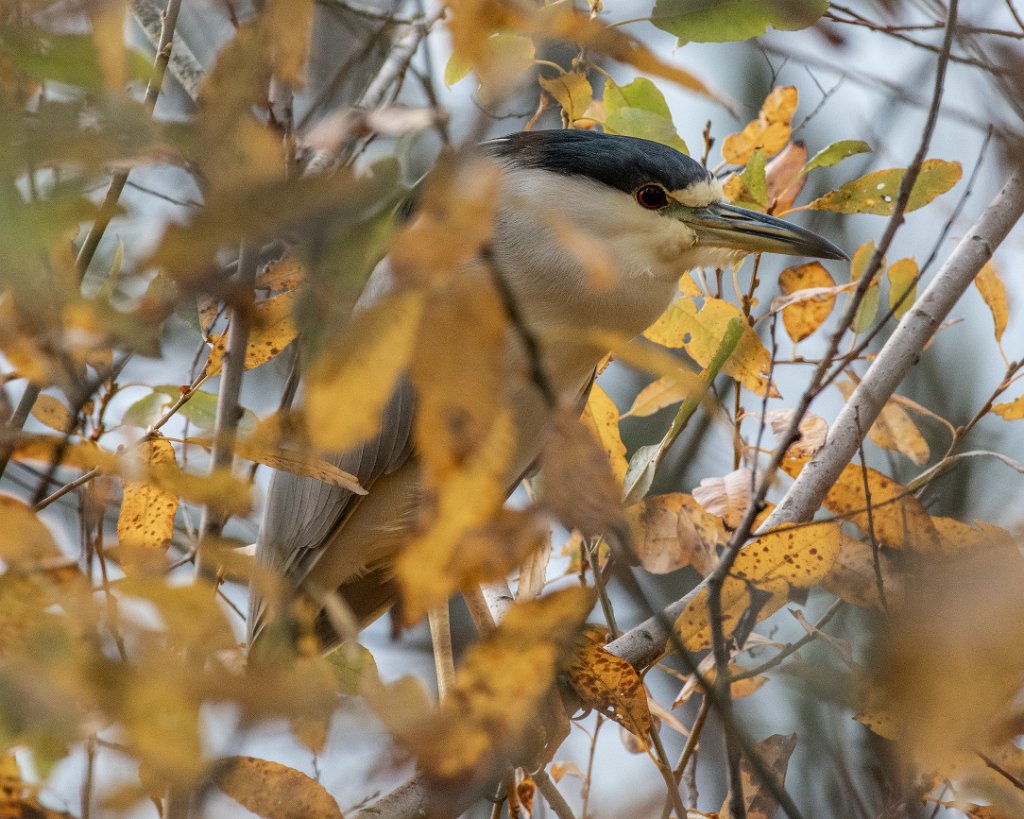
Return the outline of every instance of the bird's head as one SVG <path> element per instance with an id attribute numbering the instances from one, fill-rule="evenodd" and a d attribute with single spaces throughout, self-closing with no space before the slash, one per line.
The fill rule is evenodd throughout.
<path id="1" fill-rule="evenodd" d="M 728 204 L 718 181 L 700 163 L 670 147 L 646 140 L 588 131 L 554 130 L 519 133 L 485 143 L 483 149 L 501 164 L 504 174 L 493 239 L 494 253 L 529 322 L 538 326 L 597 327 L 635 335 L 655 321 L 675 296 L 680 275 L 695 267 L 728 267 L 753 251 L 835 259 L 848 258 L 838 247 L 814 233 L 777 218 Z"/>
<path id="2" fill-rule="evenodd" d="M 488 151 L 500 159 L 512 173 L 511 186 L 538 183 L 547 191 L 527 191 L 526 204 L 553 208 L 583 226 L 594 229 L 597 236 L 636 232 L 655 242 L 662 236 L 695 251 L 682 266 L 677 259 L 672 267 L 680 273 L 688 267 L 721 265 L 723 260 L 734 261 L 751 251 L 831 259 L 845 259 L 849 256 L 825 238 L 784 220 L 729 204 L 718 181 L 703 165 L 669 146 L 636 138 L 575 129 L 517 133 L 485 144 Z"/>

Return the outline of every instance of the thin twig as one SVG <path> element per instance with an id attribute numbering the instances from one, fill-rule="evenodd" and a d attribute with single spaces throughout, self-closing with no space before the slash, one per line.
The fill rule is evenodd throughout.
<path id="1" fill-rule="evenodd" d="M 237 290 L 237 298 L 243 302 L 243 306 L 232 310 L 225 354 L 223 360 L 214 427 L 210 470 L 230 468 L 233 462 L 235 439 L 241 412 L 239 400 L 245 366 L 245 361 L 252 321 L 252 304 L 257 265 L 255 249 L 250 241 L 243 241 L 240 248 L 238 268 L 234 283 Z M 196 557 L 196 576 L 215 581 L 217 571 L 204 557 L 203 541 L 220 534 L 225 521 L 221 513 L 208 505 L 203 510 L 199 534 L 199 547 Z"/>
<path id="2" fill-rule="evenodd" d="M 545 800 L 559 819 L 575 819 L 573 811 L 545 770 L 541 768 L 531 774 Z"/>
<path id="3" fill-rule="evenodd" d="M 112 176 L 108 191 L 76 257 L 76 264 L 80 277 L 84 276 L 109 223 L 115 214 L 118 201 L 128 179 L 129 171 L 116 171 Z M 172 47 L 172 42 L 182 0 L 168 0 L 164 13 L 151 76 L 148 83 L 144 99 L 144 105 L 152 114 L 161 89 Z"/>

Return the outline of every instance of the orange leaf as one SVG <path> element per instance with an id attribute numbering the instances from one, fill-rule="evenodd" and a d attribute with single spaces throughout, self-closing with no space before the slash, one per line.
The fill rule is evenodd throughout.
<path id="1" fill-rule="evenodd" d="M 582 643 L 573 655 L 568 667 L 568 674 L 570 683 L 585 705 L 611 712 L 612 717 L 646 745 L 652 724 L 652 720 L 647 701 L 647 691 L 636 669 L 625 660 L 610 653 L 604 648 L 609 636 L 607 628 L 590 626 L 585 630 Z"/>
<path id="2" fill-rule="evenodd" d="M 747 125 L 740 133 L 727 136 L 722 143 L 722 157 L 731 164 L 738 165 L 746 164 L 756 149 L 770 157 L 780 152 L 790 140 L 792 118 L 798 105 L 798 93 L 795 87 L 787 86 L 774 88 L 763 103 L 758 118 Z"/>
<path id="3" fill-rule="evenodd" d="M 798 342 L 809 336 L 822 325 L 831 313 L 835 303 L 835 296 L 826 293 L 809 300 L 793 304 L 784 308 L 782 312 L 785 329 L 792 340 Z M 828 289 L 834 287 L 835 281 L 826 269 L 819 262 L 812 262 L 783 270 L 779 278 L 779 289 L 785 296 L 813 288 L 823 288 Z"/>

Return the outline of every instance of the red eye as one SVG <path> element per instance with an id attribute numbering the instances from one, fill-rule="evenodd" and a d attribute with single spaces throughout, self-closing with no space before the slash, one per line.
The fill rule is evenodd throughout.
<path id="1" fill-rule="evenodd" d="M 651 184 L 640 187 L 635 193 L 636 201 L 644 208 L 655 210 L 662 208 L 668 204 L 668 198 L 664 189 L 657 185 Z"/>

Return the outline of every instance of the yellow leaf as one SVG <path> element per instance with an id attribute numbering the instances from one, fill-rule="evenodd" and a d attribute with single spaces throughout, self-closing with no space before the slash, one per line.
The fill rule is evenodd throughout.
<path id="1" fill-rule="evenodd" d="M 124 482 L 124 495 L 118 518 L 117 529 L 120 544 L 131 550 L 154 550 L 162 554 L 169 545 L 174 533 L 174 520 L 179 501 L 177 496 L 144 480 L 133 480 Z M 137 455 L 146 466 L 158 467 L 169 464 L 175 465 L 174 447 L 163 437 L 155 437 L 140 445 Z M 135 568 L 135 560 L 125 561 L 126 570 Z"/>
<path id="2" fill-rule="evenodd" d="M 538 82 L 558 103 L 565 113 L 566 119 L 570 124 L 583 117 L 591 103 L 593 91 L 589 81 L 584 75 L 576 72 L 564 72 L 552 78 L 538 77 Z"/>
<path id="3" fill-rule="evenodd" d="M 322 459 L 310 454 L 273 446 L 251 438 L 237 441 L 236 446 L 236 454 L 245 459 L 298 475 L 314 478 L 330 485 L 342 487 L 359 495 L 365 495 L 366 491 L 355 476 Z"/>
<path id="4" fill-rule="evenodd" d="M 585 705 L 608 713 L 620 724 L 647 746 L 652 719 L 647 700 L 647 691 L 636 669 L 625 660 L 607 651 L 604 647 L 611 635 L 606 628 L 589 626 L 585 630 L 580 644 L 572 654 L 567 670 L 570 684 Z"/>
<path id="5" fill-rule="evenodd" d="M 215 769 L 214 782 L 227 794 L 245 808 L 263 819 L 342 819 L 342 814 L 335 800 L 321 784 L 304 773 L 276 762 L 243 756 L 235 756 L 219 762 Z"/>
<path id="6" fill-rule="evenodd" d="M 796 343 L 807 337 L 820 327 L 831 313 L 835 303 L 835 295 L 823 294 L 812 299 L 792 304 L 784 308 L 782 312 L 783 322 L 788 335 Z M 827 270 L 818 262 L 812 262 L 783 270 L 779 277 L 779 287 L 782 294 L 788 295 L 815 288 L 834 288 L 835 281 Z"/>
<path id="7" fill-rule="evenodd" d="M 382 411 L 391 396 L 400 374 L 408 366 L 424 302 L 422 291 L 404 291 L 355 316 L 340 337 L 317 361 L 311 368 L 307 382 L 305 403 L 309 436 L 315 448 L 324 452 L 342 452 L 371 437 L 378 431 Z"/>
<path id="8" fill-rule="evenodd" d="M 978 751 L 994 744 L 1014 746 L 1010 738 L 1017 733 L 1014 722 L 1019 714 L 1021 671 L 1024 666 L 1024 643 L 1019 639 L 1020 623 L 1024 622 L 1024 561 L 1017 547 L 1006 550 L 965 553 L 950 560 L 922 562 L 914 567 L 913 582 L 907 584 L 906 601 L 890 610 L 888 621 L 860 687 L 863 710 L 882 725 L 877 729 L 899 739 L 901 752 L 921 770 L 935 771 L 952 778 L 978 764 Z M 892 719 L 878 720 L 879 713 Z"/>
<path id="9" fill-rule="evenodd" d="M 446 86 L 450 88 L 466 77 L 472 69 L 472 64 L 466 59 L 461 56 L 458 52 L 453 50 L 446 64 L 443 74 L 443 80 Z"/>
<path id="10" fill-rule="evenodd" d="M 892 215 L 905 169 L 888 169 L 873 172 L 850 182 L 810 203 L 808 208 L 845 213 L 866 213 L 880 215 Z M 910 212 L 924 206 L 953 187 L 960 179 L 962 172 L 960 163 L 934 159 L 924 161 L 908 201 L 906 211 Z"/>
<path id="11" fill-rule="evenodd" d="M 32 408 L 32 415 L 43 424 L 60 433 L 66 433 L 72 431 L 75 426 L 75 419 L 70 410 L 62 401 L 50 395 L 40 394 Z"/>
<path id="12" fill-rule="evenodd" d="M 266 33 L 270 55 L 277 77 L 293 88 L 299 88 L 304 84 L 302 73 L 306 62 L 314 11 L 314 0 L 268 0 L 264 5 L 261 25 Z"/>
<path id="13" fill-rule="evenodd" d="M 266 105 L 266 90 L 274 67 L 266 55 L 266 41 L 256 22 L 240 25 L 233 40 L 219 52 L 215 64 L 201 90 L 196 117 L 196 160 L 209 186 L 206 201 L 212 205 L 218 197 L 258 188 L 272 181 L 283 179 L 286 171 L 280 137 L 275 130 L 258 121 L 253 114 L 254 107 Z"/>
<path id="14" fill-rule="evenodd" d="M 974 521 L 973 525 L 946 517 L 933 517 L 932 519 L 945 544 L 945 553 L 950 555 L 961 552 L 979 551 L 983 549 L 1011 549 L 1016 548 L 1013 536 L 1003 528 L 981 521 Z"/>
<path id="15" fill-rule="evenodd" d="M 151 464 L 146 478 L 152 485 L 181 498 L 200 505 L 207 505 L 219 510 L 228 515 L 245 515 L 251 510 L 251 492 L 247 482 L 234 476 L 229 468 L 219 469 L 204 475 L 197 475 L 183 472 L 173 462 Z"/>
<path id="16" fill-rule="evenodd" d="M 739 308 L 721 299 L 708 299 L 699 312 L 691 299 L 683 298 L 676 301 L 643 335 L 655 343 L 674 348 L 682 347 L 701 367 L 707 367 L 718 348 L 732 318 L 739 318 L 744 322 L 743 335 L 733 354 L 721 369 L 750 391 L 763 396 L 767 390 L 771 396 L 777 396 L 774 385 L 769 385 L 767 374 L 770 364 L 770 354 L 749 324 Z"/>
<path id="17" fill-rule="evenodd" d="M 507 379 L 505 310 L 491 277 L 482 271 L 469 271 L 455 277 L 430 294 L 423 311 L 418 340 L 413 354 L 410 375 L 416 391 L 417 408 L 413 430 L 426 481 L 432 485 L 472 456 L 487 439 L 500 409 Z"/>
<path id="18" fill-rule="evenodd" d="M 595 600 L 592 590 L 575 587 L 512 606 L 498 627 L 466 651 L 452 691 L 436 710 L 427 705 L 420 686 L 405 681 L 367 692 L 368 701 L 387 726 L 416 757 L 422 770 L 435 784 L 450 786 L 487 779 L 505 770 L 508 764 L 521 765 L 531 724 L 563 661 L 571 650 Z"/>
<path id="19" fill-rule="evenodd" d="M 920 501 L 904 487 L 872 468 L 863 469 L 857 464 L 849 464 L 844 469 L 836 483 L 827 493 L 824 505 L 829 511 L 851 521 L 864 532 L 868 531 L 867 503 L 865 493 L 865 473 L 872 506 L 871 518 L 876 539 L 880 542 L 895 548 L 904 548 L 933 553 L 943 551 L 942 539 Z M 793 477 L 797 476 L 808 459 L 786 456 L 781 465 L 784 470 Z"/>
<path id="20" fill-rule="evenodd" d="M 267 264 L 257 277 L 255 285 L 257 289 L 262 289 L 274 291 L 293 291 L 306 282 L 309 275 L 305 266 L 299 259 L 287 254 L 281 258 Z"/>
<path id="21" fill-rule="evenodd" d="M 716 545 L 725 542 L 725 532 L 720 518 L 707 512 L 689 495 L 682 492 L 648 497 L 629 507 L 627 511 L 633 534 L 633 547 L 643 567 L 649 572 L 663 574 L 691 565 L 702 575 L 706 575 L 713 566 Z"/>
<path id="22" fill-rule="evenodd" d="M 684 400 L 692 388 L 692 384 L 686 384 L 667 376 L 658 379 L 648 385 L 640 391 L 634 399 L 632 406 L 622 417 L 644 417 L 649 416 L 668 406 L 677 404 Z"/>
<path id="23" fill-rule="evenodd" d="M 13 444 L 12 459 L 18 461 L 38 461 L 48 464 L 52 463 L 59 456 L 59 465 L 87 470 L 98 468 L 107 474 L 119 474 L 120 462 L 117 456 L 88 441 L 73 441 L 67 442 L 61 437 L 21 435 L 15 438 Z"/>
<path id="24" fill-rule="evenodd" d="M 426 180 L 415 214 L 401 230 L 392 244 L 389 259 L 398 280 L 411 283 L 444 282 L 465 270 L 467 264 L 476 260 L 493 233 L 495 211 L 502 174 L 495 160 L 479 156 L 457 162 L 443 156 Z"/>
<path id="25" fill-rule="evenodd" d="M 721 602 L 723 630 L 729 635 L 750 604 L 749 585 L 772 595 L 771 601 L 758 611 L 758 620 L 768 616 L 784 603 L 791 588 L 806 588 L 819 583 L 831 567 L 840 547 L 840 526 L 837 522 L 828 521 L 772 530 L 746 545 L 740 552 L 722 587 Z M 702 589 L 689 603 L 677 619 L 675 626 L 686 647 L 691 650 L 701 650 L 711 646 L 711 633 L 706 589 Z"/>
<path id="26" fill-rule="evenodd" d="M 917 279 L 919 271 L 915 258 L 905 258 L 894 262 L 889 268 L 888 272 L 889 284 L 889 305 L 893 310 L 894 316 L 899 320 L 912 307 L 917 295 Z"/>
<path id="27" fill-rule="evenodd" d="M 869 439 L 880 447 L 901 453 L 920 466 L 926 463 L 930 457 L 930 447 L 908 413 L 893 400 L 888 400 L 883 407 L 877 419 L 868 432 Z M 835 383 L 848 402 L 856 387 L 852 382 L 843 380 Z"/>
<path id="28" fill-rule="evenodd" d="M 993 317 L 995 337 L 1000 342 L 1006 328 L 1008 319 L 1008 310 L 1005 286 L 991 261 L 984 265 L 975 278 L 974 283 L 989 309 Z"/>
<path id="29" fill-rule="evenodd" d="M 295 298 L 294 293 L 286 292 L 257 303 L 254 310 L 253 323 L 246 349 L 244 368 L 248 370 L 259 366 L 277 357 L 296 338 L 298 331 L 292 319 L 292 314 Z M 203 375 L 207 377 L 220 371 L 227 348 L 227 333 L 212 336 L 210 340 L 212 347 Z"/>
<path id="30" fill-rule="evenodd" d="M 621 439 L 619 428 L 619 412 L 614 403 L 600 385 L 594 383 L 581 419 L 585 427 L 587 427 L 604 450 L 616 480 L 621 485 L 625 477 L 627 466 L 626 449 Z"/>
<path id="31" fill-rule="evenodd" d="M 471 530 L 484 526 L 502 506 L 507 491 L 504 478 L 514 443 L 514 429 L 509 413 L 503 410 L 496 418 L 488 436 L 477 450 L 457 469 L 451 471 L 437 483 L 432 516 L 425 528 L 408 543 L 396 561 L 395 573 L 402 591 L 402 614 L 408 624 L 416 622 L 433 606 L 446 600 L 463 582 L 461 571 L 455 560 L 461 540 Z M 471 577 L 478 580 L 477 567 L 469 567 Z"/>
<path id="32" fill-rule="evenodd" d="M 747 163 L 755 151 L 759 150 L 767 157 L 773 156 L 781 151 L 790 140 L 791 124 L 798 102 L 798 93 L 795 87 L 787 86 L 774 88 L 763 104 L 757 120 L 751 121 L 740 133 L 727 136 L 723 141 L 722 148 L 723 158 L 732 165 L 743 165 Z"/>
<path id="33" fill-rule="evenodd" d="M 92 28 L 92 35 L 96 50 L 96 54 L 106 88 L 116 92 L 123 92 L 126 77 L 127 53 L 124 40 L 125 6 L 123 0 L 101 0 L 101 2 L 91 3 L 86 7 Z"/>
<path id="34" fill-rule="evenodd" d="M 130 597 L 148 601 L 157 609 L 163 622 L 168 640 L 178 648 L 211 653 L 216 651 L 234 648 L 236 641 L 231 627 L 216 597 L 207 586 L 200 584 L 177 586 L 170 585 L 161 578 L 156 579 L 131 577 L 116 585 L 118 597 Z"/>
<path id="35" fill-rule="evenodd" d="M 1024 419 L 1024 396 L 1020 396 L 1012 401 L 995 404 L 992 408 L 992 411 L 1006 420 L 1017 420 Z"/>
<path id="36" fill-rule="evenodd" d="M 0 519 L 4 522 L 0 529 L 0 558 L 10 566 L 21 568 L 23 564 L 31 565 L 40 561 L 62 556 L 47 528 L 32 509 L 15 498 L 0 494 Z"/>

